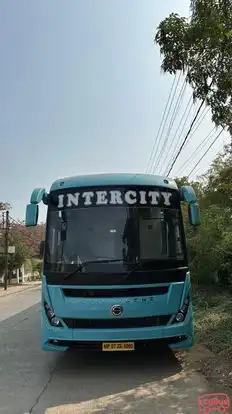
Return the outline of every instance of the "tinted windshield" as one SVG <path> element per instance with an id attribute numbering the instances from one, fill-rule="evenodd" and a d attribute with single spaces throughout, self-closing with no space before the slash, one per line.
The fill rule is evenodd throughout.
<path id="1" fill-rule="evenodd" d="M 136 207 L 116 206 L 102 206 L 100 207 L 66 209 L 62 212 L 55 209 L 50 211 L 48 217 L 47 238 L 46 243 L 45 262 L 52 264 L 58 263 L 71 264 L 83 262 L 110 260 L 114 261 L 118 260 L 124 263 L 135 263 L 145 260 L 182 260 L 184 257 L 184 246 L 180 222 L 180 216 L 179 211 L 175 209 L 145 206 Z"/>

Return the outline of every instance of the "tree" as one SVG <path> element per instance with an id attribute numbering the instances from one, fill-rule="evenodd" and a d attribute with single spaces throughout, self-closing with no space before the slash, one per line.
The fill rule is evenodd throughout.
<path id="1" fill-rule="evenodd" d="M 5 211 L 10 209 L 11 207 L 11 205 L 9 203 L 5 202 L 0 202 L 0 211 Z"/>
<path id="2" fill-rule="evenodd" d="M 28 258 L 30 262 L 33 257 L 39 256 L 39 251 L 40 243 L 44 236 L 45 227 L 44 224 L 41 224 L 36 227 L 32 228 L 26 228 L 23 222 L 17 222 L 11 219 L 10 220 L 9 245 L 15 245 L 15 254 L 9 254 L 8 258 L 9 274 L 12 274 L 13 271 L 20 268 L 26 261 Z M 0 276 L 2 275 L 5 267 L 5 258 L 4 254 L 0 254 Z M 2 236 L 0 239 L 0 245 L 3 251 L 4 249 L 4 229 L 2 232 Z M 1 210 L 1 205 L 4 210 L 9 208 L 9 204 L 0 202 L 0 208 Z M 38 264 L 37 261 L 35 271 L 41 271 L 41 264 Z"/>
<path id="3" fill-rule="evenodd" d="M 190 184 L 195 188 L 200 206 L 201 214 L 201 225 L 196 231 L 187 225 L 186 232 L 187 239 L 190 255 L 190 264 L 192 272 L 193 280 L 197 284 L 204 283 L 217 283 L 232 290 L 232 192 L 231 188 L 232 176 L 232 146 L 228 145 L 215 159 L 206 173 L 198 183 L 193 182 L 189 183 L 185 177 L 177 179 L 178 184 Z M 187 216 L 184 214 L 185 221 L 187 222 Z"/>
<path id="4" fill-rule="evenodd" d="M 28 246 L 24 244 L 19 234 L 10 231 L 9 236 L 9 245 L 14 245 L 15 247 L 15 253 L 13 254 L 9 254 L 8 257 L 8 264 L 9 274 L 12 274 L 13 271 L 20 268 L 24 263 L 26 259 L 32 256 L 33 250 Z M 0 254 L 0 275 L 2 275 L 4 271 L 5 265 L 5 258 L 4 254 Z M 3 245 L 3 241 L 1 239 L 1 245 Z"/>
<path id="5" fill-rule="evenodd" d="M 185 76 L 186 80 L 193 89 L 193 100 L 198 99 L 210 107 L 212 114 L 212 120 L 216 125 L 228 129 L 232 135 L 232 121 L 231 117 L 232 101 L 232 0 L 192 0 L 190 4 L 192 14 L 190 20 L 175 13 L 172 13 L 159 24 L 155 38 L 155 42 L 159 45 L 161 54 L 163 58 L 161 67 L 164 73 L 176 74 L 180 70 Z"/>
<path id="6" fill-rule="evenodd" d="M 204 194 L 204 202 L 206 207 L 213 204 L 219 206 L 223 209 L 229 210 L 232 214 L 232 188 L 231 184 L 232 180 L 232 149 L 230 145 L 224 147 L 224 151 L 218 154 L 218 155 L 212 163 L 210 168 L 204 177 L 205 181 Z"/>
<path id="7" fill-rule="evenodd" d="M 25 227 L 24 223 L 15 223 L 13 222 L 11 226 L 11 233 L 16 235 L 23 243 L 24 245 L 28 247 L 31 251 L 32 256 L 39 256 L 40 243 L 43 239 L 44 238 L 45 226 L 44 224 L 40 224 L 35 227 Z"/>
<path id="8" fill-rule="evenodd" d="M 31 262 L 32 271 L 32 275 L 33 279 L 36 278 L 36 279 L 40 278 L 41 280 L 42 272 L 43 264 L 42 260 L 34 259 L 32 259 Z"/>
<path id="9" fill-rule="evenodd" d="M 232 286 L 232 227 L 230 214 L 223 212 L 219 206 L 211 205 L 206 209 L 202 209 L 201 214 L 201 225 L 197 231 L 189 231 L 187 234 L 188 245 L 190 250 L 191 266 L 194 280 L 197 284 L 202 283 L 218 282 L 224 286 Z"/>
<path id="10" fill-rule="evenodd" d="M 189 181 L 188 177 L 184 177 L 178 178 L 178 176 L 175 180 L 179 188 L 186 185 L 189 185 L 193 187 L 197 197 L 198 198 L 202 196 L 203 187 L 201 182 L 199 181 Z"/>

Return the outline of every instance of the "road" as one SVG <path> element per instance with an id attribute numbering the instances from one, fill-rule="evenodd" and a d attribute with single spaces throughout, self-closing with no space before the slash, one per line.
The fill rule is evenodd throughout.
<path id="1" fill-rule="evenodd" d="M 199 373 L 183 370 L 174 355 L 166 350 L 162 353 L 142 354 L 113 353 L 101 354 L 81 354 L 73 352 L 61 353 L 47 353 L 40 350 L 39 340 L 40 334 L 40 289 L 35 289 L 0 298 L 0 414 L 29 414 L 112 413 L 126 413 L 179 414 L 197 413 L 197 396 L 209 391 L 204 379 Z"/>

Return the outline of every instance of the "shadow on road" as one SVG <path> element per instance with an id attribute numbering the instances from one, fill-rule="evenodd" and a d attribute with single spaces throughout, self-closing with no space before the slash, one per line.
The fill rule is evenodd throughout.
<path id="1" fill-rule="evenodd" d="M 49 414 L 61 412 L 66 413 L 81 412 L 85 413 L 100 412 L 120 412 L 124 411 L 131 412 L 143 412 L 145 411 L 154 413 L 162 411 L 156 411 L 154 406 L 156 398 L 163 396 L 166 398 L 169 378 L 175 381 L 175 376 L 179 377 L 182 369 L 180 364 L 173 353 L 168 349 L 164 349 L 151 352 L 141 353 L 80 353 L 73 351 L 68 351 L 59 362 L 53 375 L 52 380 L 47 391 L 43 396 L 39 407 L 40 411 L 34 411 Z M 179 411 L 174 409 L 176 414 Z M 50 399 L 52 395 L 52 404 Z"/>
<path id="2" fill-rule="evenodd" d="M 9 310 L 2 307 L 4 314 L 4 320 L 0 324 L 1 343 L 0 352 L 0 371 L 5 373 L 0 378 L 0 393 L 1 405 L 0 412 L 7 414 L 20 414 L 28 412 L 35 414 L 99 413 L 103 412 L 118 413 L 122 412 L 135 413 L 140 413 L 144 412 L 156 414 L 183 413 L 192 413 L 196 411 L 196 398 L 205 391 L 200 377 L 191 372 L 181 371 L 181 367 L 178 361 L 169 349 L 143 353 L 83 353 L 71 351 L 64 353 L 43 352 L 40 348 L 40 303 L 30 306 L 28 302 L 23 302 L 24 310 L 11 317 L 7 317 Z M 22 304 L 15 303 L 15 308 L 22 309 Z"/>
<path id="3" fill-rule="evenodd" d="M 130 386 L 131 384 L 131 378 L 137 383 L 149 380 L 160 379 L 167 376 L 173 375 L 181 371 L 181 365 L 169 348 L 162 349 L 154 348 L 154 350 L 149 352 L 121 352 L 119 353 L 115 352 L 99 353 L 83 352 L 81 353 L 73 350 L 67 351 L 64 357 L 57 368 L 57 375 L 62 374 L 62 372 L 68 370 L 71 375 L 76 372 L 84 374 L 85 377 L 88 377 L 88 372 L 92 373 L 94 369 L 98 373 L 98 377 L 102 376 L 106 379 L 106 376 L 113 377 L 117 376 L 126 377 L 130 376 Z M 120 384 L 118 384 L 119 390 L 120 388 Z"/>

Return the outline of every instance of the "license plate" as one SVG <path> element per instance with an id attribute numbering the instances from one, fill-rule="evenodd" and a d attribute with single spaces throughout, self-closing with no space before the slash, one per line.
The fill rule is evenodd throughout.
<path id="1" fill-rule="evenodd" d="M 115 342 L 111 343 L 107 342 L 102 344 L 102 351 L 134 351 L 135 348 L 134 343 L 135 342 Z"/>

